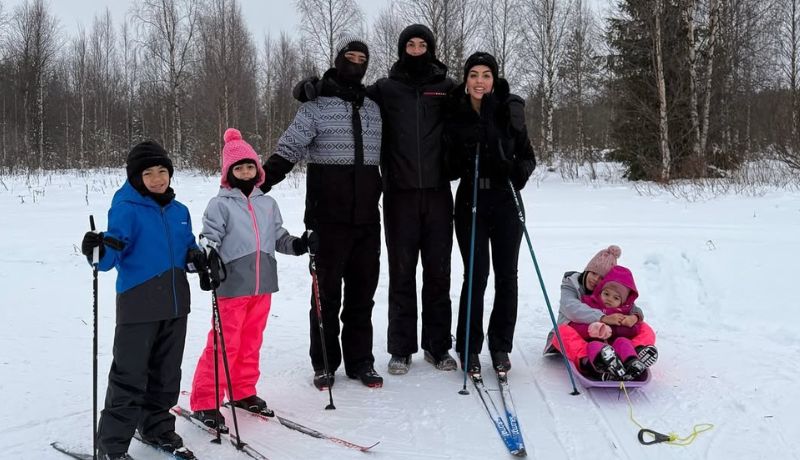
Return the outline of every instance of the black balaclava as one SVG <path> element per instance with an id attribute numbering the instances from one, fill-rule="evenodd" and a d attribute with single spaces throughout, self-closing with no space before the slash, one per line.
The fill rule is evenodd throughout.
<path id="1" fill-rule="evenodd" d="M 430 63 L 435 60 L 436 41 L 432 32 L 427 26 L 419 24 L 414 24 L 405 28 L 401 33 L 398 40 L 398 55 L 401 67 L 411 75 L 417 75 L 427 70 Z M 427 46 L 427 52 L 419 56 L 412 56 L 406 53 L 406 43 L 413 38 L 420 38 L 426 42 Z"/>
<path id="2" fill-rule="evenodd" d="M 359 86 L 366 72 L 369 61 L 369 51 L 367 45 L 363 40 L 353 37 L 345 37 L 340 43 L 337 55 L 334 62 L 337 80 L 342 84 L 349 86 Z M 359 64 L 349 61 L 344 54 L 350 51 L 355 51 L 364 53 L 367 59 L 364 63 Z"/>
<path id="3" fill-rule="evenodd" d="M 245 196 L 249 197 L 259 179 L 259 175 L 257 174 L 252 178 L 248 180 L 243 180 L 236 178 L 233 172 L 234 167 L 241 164 L 250 163 L 257 166 L 255 162 L 251 159 L 243 159 L 231 165 L 228 170 L 227 175 L 227 180 L 231 187 L 238 188 Z"/>

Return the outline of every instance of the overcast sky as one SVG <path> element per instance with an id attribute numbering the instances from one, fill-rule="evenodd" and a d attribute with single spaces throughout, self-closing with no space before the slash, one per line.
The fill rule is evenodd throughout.
<path id="1" fill-rule="evenodd" d="M 294 35 L 298 34 L 297 29 L 300 20 L 295 11 L 294 2 L 290 0 L 239 0 L 243 14 L 248 24 L 249 29 L 256 43 L 260 43 L 265 35 L 270 33 L 276 37 L 284 30 Z M 45 0 L 54 14 L 58 19 L 63 30 L 70 36 L 81 23 L 87 31 L 91 28 L 92 20 L 95 15 L 104 11 L 106 7 L 110 9 L 114 22 L 120 24 L 134 0 Z M 382 7 L 387 4 L 390 0 L 356 0 L 369 22 L 376 17 Z M 0 0 L 4 10 L 9 13 L 24 0 Z"/>

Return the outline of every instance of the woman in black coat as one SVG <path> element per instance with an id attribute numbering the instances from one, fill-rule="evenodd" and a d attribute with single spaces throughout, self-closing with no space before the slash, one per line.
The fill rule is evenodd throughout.
<path id="1" fill-rule="evenodd" d="M 465 269 L 459 308 L 456 348 L 464 364 L 470 253 L 474 251 L 468 358 L 466 365 L 469 373 L 480 373 L 479 354 L 483 344 L 483 299 L 489 273 L 490 257 L 495 279 L 495 297 L 487 333 L 494 370 L 506 372 L 511 366 L 508 355 L 511 351 L 517 314 L 518 290 L 517 274 L 518 256 L 523 232 L 513 193 L 522 205 L 519 192 L 525 185 L 536 164 L 525 123 L 524 100 L 510 93 L 507 81 L 499 77 L 496 59 L 491 54 L 478 52 L 468 58 L 464 67 L 464 82 L 451 93 L 446 135 L 448 150 L 447 167 L 452 179 L 461 178 L 455 201 L 455 230 Z M 471 243 L 473 194 L 476 155 L 479 155 L 476 218 L 474 247 Z"/>

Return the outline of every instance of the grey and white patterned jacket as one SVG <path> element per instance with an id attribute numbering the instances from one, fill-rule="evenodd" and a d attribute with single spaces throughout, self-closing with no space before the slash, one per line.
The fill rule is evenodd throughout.
<path id="1" fill-rule="evenodd" d="M 280 138 L 274 154 L 265 165 L 267 186 L 271 186 L 281 181 L 292 167 L 301 160 L 308 161 L 305 221 L 308 228 L 314 228 L 316 223 L 375 224 L 380 222 L 378 203 L 382 187 L 379 167 L 380 159 L 382 124 L 380 110 L 376 103 L 367 97 L 353 102 L 324 93 L 315 99 L 301 105 L 293 121 Z M 322 81 L 327 85 L 336 86 L 328 71 Z M 353 118 L 354 113 L 358 113 L 358 119 Z"/>

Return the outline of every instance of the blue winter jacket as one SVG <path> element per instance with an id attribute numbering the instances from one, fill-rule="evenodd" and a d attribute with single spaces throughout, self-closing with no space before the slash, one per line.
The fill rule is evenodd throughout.
<path id="1" fill-rule="evenodd" d="M 157 321 L 185 316 L 190 312 L 190 295 L 186 272 L 187 251 L 197 246 L 192 233 L 190 214 L 187 207 L 174 199 L 163 208 L 151 198 L 143 196 L 128 181 L 115 193 L 108 214 L 108 229 L 105 235 L 120 240 L 125 245 L 121 252 L 106 245 L 104 255 L 99 262 L 98 269 L 104 272 L 116 267 L 118 274 L 116 283 L 117 299 L 117 324 Z"/>

